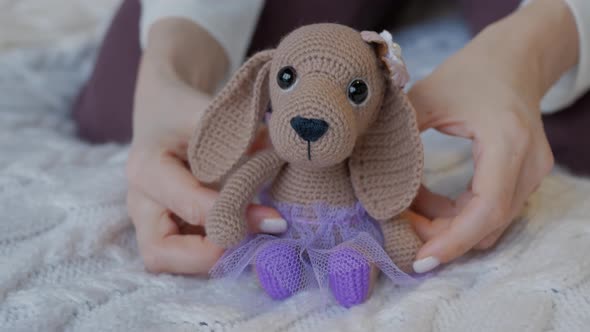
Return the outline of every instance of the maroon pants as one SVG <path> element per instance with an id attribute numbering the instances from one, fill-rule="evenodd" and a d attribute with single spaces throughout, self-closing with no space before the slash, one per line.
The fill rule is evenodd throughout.
<path id="1" fill-rule="evenodd" d="M 140 7 L 139 0 L 125 0 L 115 16 L 102 44 L 93 73 L 81 92 L 74 106 L 73 115 L 78 127 L 79 137 L 94 143 L 110 142 L 128 142 L 132 134 L 131 125 L 134 89 L 141 52 L 139 44 L 139 27 Z M 253 37 L 248 54 L 276 45 L 280 38 L 298 26 L 320 22 L 336 22 L 354 27 L 359 30 L 379 30 L 393 26 L 389 22 L 396 22 L 396 13 L 401 13 L 409 1 L 375 0 L 267 0 Z M 544 117 L 545 129 L 557 161 L 575 172 L 590 174 L 590 156 L 587 146 L 590 141 L 590 93 L 571 107 L 554 115 Z M 466 19 L 475 34 L 490 23 L 503 17 L 515 9 L 520 0 L 460 0 Z"/>

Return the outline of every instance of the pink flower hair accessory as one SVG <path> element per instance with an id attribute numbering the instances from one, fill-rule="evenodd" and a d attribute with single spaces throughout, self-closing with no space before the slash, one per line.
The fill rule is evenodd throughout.
<path id="1" fill-rule="evenodd" d="M 402 89 L 408 82 L 410 77 L 406 66 L 402 56 L 402 51 L 400 45 L 394 42 L 391 33 L 385 30 L 378 34 L 373 31 L 362 31 L 361 36 L 365 41 L 377 44 L 378 48 L 379 56 L 386 66 L 391 76 L 390 77 L 393 84 Z"/>

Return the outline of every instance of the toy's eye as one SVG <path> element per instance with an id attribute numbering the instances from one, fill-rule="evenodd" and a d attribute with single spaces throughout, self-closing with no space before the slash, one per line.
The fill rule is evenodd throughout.
<path id="1" fill-rule="evenodd" d="M 365 101 L 368 96 L 368 88 L 367 84 L 363 81 L 359 79 L 354 79 L 349 85 L 347 91 L 348 97 L 351 102 L 357 105 L 361 104 Z"/>
<path id="2" fill-rule="evenodd" d="M 277 76 L 277 82 L 280 88 L 284 90 L 289 88 L 290 87 L 295 83 L 296 79 L 296 73 L 294 68 L 290 66 L 288 66 L 280 69 Z"/>

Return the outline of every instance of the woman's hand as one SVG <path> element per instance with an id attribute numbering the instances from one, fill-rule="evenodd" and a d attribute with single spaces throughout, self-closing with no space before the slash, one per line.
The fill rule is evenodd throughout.
<path id="1" fill-rule="evenodd" d="M 149 271 L 194 274 L 206 274 L 224 250 L 208 240 L 202 229 L 205 217 L 217 197 L 216 191 L 200 185 L 188 169 L 186 156 L 187 144 L 216 86 L 223 76 L 228 66 L 224 51 L 214 39 L 192 22 L 182 19 L 164 19 L 153 25 L 150 31 L 148 45 L 142 59 L 136 90 L 133 126 L 133 138 L 127 165 L 127 174 L 129 183 L 128 202 L 128 211 L 136 230 L 139 250 Z M 248 209 L 247 218 L 250 232 L 283 232 L 287 225 L 276 211 L 267 207 L 253 205 Z"/>
<path id="2" fill-rule="evenodd" d="M 408 95 L 416 108 L 421 129 L 434 128 L 446 134 L 473 140 L 474 175 L 468 189 L 454 201 L 430 192 L 422 187 L 413 208 L 433 221 L 417 218 L 414 223 L 416 230 L 426 243 L 418 253 L 414 268 L 419 274 L 462 255 L 472 249 L 487 249 L 493 245 L 520 212 L 529 196 L 536 190 L 553 165 L 553 156 L 544 132 L 539 106 L 542 97 L 553 83 L 568 69 L 577 62 L 577 35 L 574 20 L 566 4 L 560 1 L 540 0 L 485 30 L 463 49 L 443 64 L 431 75 L 413 86 Z"/>

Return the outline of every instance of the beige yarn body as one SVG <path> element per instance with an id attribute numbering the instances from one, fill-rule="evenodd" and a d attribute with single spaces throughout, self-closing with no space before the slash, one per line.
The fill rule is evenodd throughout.
<path id="1" fill-rule="evenodd" d="M 374 32 L 360 32 L 337 24 L 318 24 L 299 28 L 283 39 L 277 49 L 260 52 L 248 60 L 213 101 L 191 140 L 188 152 L 192 172 L 202 183 L 213 184 L 225 180 L 219 197 L 206 220 L 206 229 L 209 239 L 226 248 L 236 245 L 246 236 L 245 210 L 263 184 L 271 183 L 270 194 L 275 201 L 309 206 L 318 202 L 337 207 L 350 207 L 359 201 L 371 216 L 379 221 L 385 238 L 384 248 L 398 267 L 407 272 L 411 271 L 414 258 L 421 243 L 407 220 L 401 217 L 416 195 L 421 181 L 423 154 L 414 111 L 402 89 L 392 84 L 388 67 L 382 62 L 387 44 Z M 298 135 L 289 122 L 295 117 L 322 119 L 330 126 L 318 141 L 308 142 Z M 272 109 L 268 127 L 273 149 L 259 153 L 241 163 L 270 104 Z M 357 106 L 346 97 L 349 83 L 356 79 L 362 79 L 369 88 L 368 98 Z M 297 75 L 295 83 L 286 90 L 277 85 L 277 73 L 287 66 L 293 67 Z"/>

